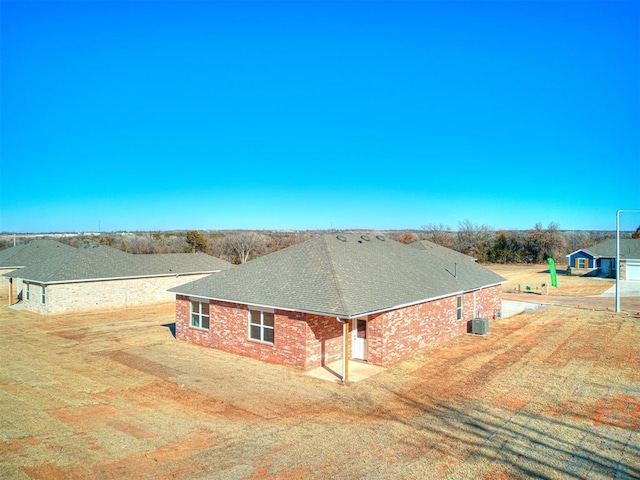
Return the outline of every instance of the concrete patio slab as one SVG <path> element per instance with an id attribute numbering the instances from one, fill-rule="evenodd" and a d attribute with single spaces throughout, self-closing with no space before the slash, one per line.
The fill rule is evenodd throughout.
<path id="1" fill-rule="evenodd" d="M 383 371 L 385 368 L 358 361 L 348 361 L 348 383 L 354 383 L 366 379 Z M 340 360 L 306 372 L 309 376 L 323 380 L 342 383 L 342 369 L 343 367 L 342 360 Z"/>

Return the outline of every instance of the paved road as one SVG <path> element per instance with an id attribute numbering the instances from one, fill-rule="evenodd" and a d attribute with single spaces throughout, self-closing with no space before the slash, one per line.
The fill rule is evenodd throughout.
<path id="1" fill-rule="evenodd" d="M 615 310 L 615 285 L 604 293 L 597 296 L 577 297 L 540 295 L 533 293 L 503 293 L 503 316 L 506 317 L 519 313 L 528 309 L 535 309 L 537 305 L 545 304 L 558 305 L 566 305 Z M 640 282 L 634 281 L 620 281 L 620 306 L 622 311 L 626 311 L 640 315 Z"/>

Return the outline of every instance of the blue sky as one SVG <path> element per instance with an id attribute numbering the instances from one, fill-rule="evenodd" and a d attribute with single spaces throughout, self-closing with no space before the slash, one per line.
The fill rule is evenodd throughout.
<path id="1" fill-rule="evenodd" d="M 402 1 L 256 2 L 180 1 L 1 1 L 1 84 L 0 231 L 21 232 L 198 229 L 414 229 L 430 223 L 456 227 L 463 219 L 500 229 L 528 229 L 536 223 L 558 222 L 561 229 L 615 229 L 615 210 L 640 208 L 640 1 L 605 1 Z M 640 225 L 640 214 L 623 215 L 623 229 Z"/>

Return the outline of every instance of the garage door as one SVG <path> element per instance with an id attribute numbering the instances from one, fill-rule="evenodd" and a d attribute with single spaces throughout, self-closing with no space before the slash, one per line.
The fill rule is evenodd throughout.
<path id="1" fill-rule="evenodd" d="M 640 261 L 627 261 L 626 266 L 626 280 L 640 280 Z"/>

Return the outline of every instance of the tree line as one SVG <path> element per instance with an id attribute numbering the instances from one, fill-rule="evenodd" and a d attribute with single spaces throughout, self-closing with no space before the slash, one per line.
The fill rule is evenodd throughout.
<path id="1" fill-rule="evenodd" d="M 483 263 L 543 263 L 549 256 L 561 263 L 565 261 L 566 254 L 595 244 L 610 238 L 615 238 L 615 231 L 561 231 L 558 224 L 552 222 L 545 227 L 538 222 L 530 230 L 494 230 L 490 226 L 466 220 L 458 223 L 456 231 L 447 225 L 427 224 L 419 229 L 402 231 L 388 230 L 375 232 L 404 243 L 410 243 L 417 240 L 427 240 L 471 256 Z M 76 247 L 99 244 L 117 248 L 133 254 L 192 252 L 202 252 L 239 264 L 307 240 L 324 233 L 345 233 L 361 231 L 329 231 L 325 230 L 281 231 L 262 230 L 258 231 L 232 230 L 225 231 L 209 230 L 188 230 L 183 231 L 133 232 L 118 232 L 98 234 L 85 234 L 59 236 L 51 233 L 50 237 Z M 13 245 L 13 238 L 6 234 L 0 241 L 0 250 Z M 621 238 L 640 238 L 640 225 L 635 232 L 621 232 Z M 29 240 L 25 237 L 18 237 L 19 244 Z"/>

